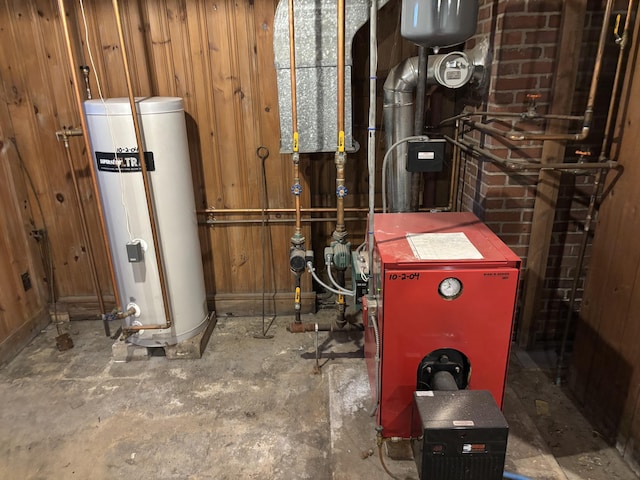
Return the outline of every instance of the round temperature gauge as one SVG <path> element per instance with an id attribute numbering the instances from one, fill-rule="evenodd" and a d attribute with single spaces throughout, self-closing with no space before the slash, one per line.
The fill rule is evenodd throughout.
<path id="1" fill-rule="evenodd" d="M 460 280 L 454 277 L 449 277 L 441 281 L 438 288 L 438 292 L 442 298 L 448 300 L 452 300 L 460 296 L 462 292 L 462 284 Z"/>

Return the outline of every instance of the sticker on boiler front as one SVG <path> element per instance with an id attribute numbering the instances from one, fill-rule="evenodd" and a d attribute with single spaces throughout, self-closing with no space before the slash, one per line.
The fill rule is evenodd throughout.
<path id="1" fill-rule="evenodd" d="M 471 260 L 480 259 L 484 258 L 467 237 L 464 232 L 455 232 L 451 233 L 422 233 L 418 234 L 410 233 L 406 234 L 407 240 L 416 258 L 423 260 Z"/>
<path id="2" fill-rule="evenodd" d="M 417 391 L 415 393 L 417 397 L 434 397 L 434 392 L 432 391 Z"/>
<path id="3" fill-rule="evenodd" d="M 474 421 L 468 420 L 459 420 L 457 421 L 453 421 L 453 426 L 460 427 L 471 427 L 475 426 L 475 425 Z"/>

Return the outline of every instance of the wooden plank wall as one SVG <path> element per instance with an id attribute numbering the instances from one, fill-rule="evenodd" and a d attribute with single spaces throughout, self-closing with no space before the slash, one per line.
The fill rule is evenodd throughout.
<path id="1" fill-rule="evenodd" d="M 275 69 L 273 62 L 273 22 L 277 0 L 134 0 L 120 1 L 136 96 L 179 96 L 184 98 L 197 209 L 261 208 L 262 164 L 255 151 L 260 146 L 268 147 L 270 155 L 264 164 L 268 191 L 267 207 L 293 209 L 291 157 L 279 154 L 279 118 Z M 63 144 L 55 139 L 55 131 L 80 124 L 74 99 L 62 28 L 55 0 L 3 0 L 0 4 L 0 67 L 2 100 L 7 105 L 7 118 L 37 193 L 52 246 L 56 297 L 77 307 L 84 302 L 97 313 L 88 262 Z M 215 215 L 218 220 L 256 220 L 251 224 L 219 224 L 199 228 L 207 291 L 219 313 L 259 312 L 262 283 L 271 301 L 268 310 L 291 310 L 293 279 L 288 267 L 288 253 L 293 223 L 273 223 L 262 232 L 258 215 Z M 65 0 L 78 62 L 90 65 L 87 45 L 91 46 L 96 68 L 90 79 L 94 98 L 98 97 L 97 78 L 105 97 L 120 97 L 128 95 L 111 0 L 85 1 L 86 29 L 78 0 Z M 349 206 L 366 206 L 366 124 L 368 64 L 367 25 L 357 41 L 354 104 L 362 150 L 349 158 L 347 178 L 350 189 Z M 89 160 L 82 138 L 69 139 L 97 259 L 102 292 L 112 301 L 106 257 L 89 176 Z M 303 158 L 303 207 L 335 206 L 333 155 Z M 413 51 L 398 35 L 398 6 L 387 5 L 380 16 L 381 73 Z M 308 245 L 321 253 L 334 223 L 304 223 Z M 348 224 L 355 244 L 364 239 L 364 217 Z M 312 284 L 305 274 L 302 299 L 307 310 L 313 308 Z M 272 215 L 273 220 L 292 219 L 290 215 Z M 34 219 L 35 228 L 44 228 L 42 218 Z M 47 298 L 45 288 L 39 302 Z"/>
<path id="2" fill-rule="evenodd" d="M 639 471 L 640 459 L 640 330 L 640 250 L 638 242 L 640 235 L 640 197 L 637 189 L 640 178 L 640 166 L 637 153 L 640 149 L 640 105 L 637 101 L 640 91 L 640 49 L 637 42 L 640 28 L 637 24 L 634 32 L 627 76 L 620 103 L 620 109 L 615 138 L 620 140 L 615 146 L 613 156 L 625 169 L 618 181 L 611 173 L 605 190 L 606 194 L 600 210 L 588 273 L 583 304 L 580 314 L 569 378 L 572 390 L 584 405 L 599 432 L 618 447 L 628 461 Z"/>
<path id="3" fill-rule="evenodd" d="M 136 95 L 180 96 L 185 100 L 197 209 L 259 208 L 261 204 L 262 165 L 255 152 L 259 146 L 266 146 L 271 153 L 265 165 L 269 191 L 269 204 L 273 207 L 293 207 L 289 190 L 291 175 L 289 159 L 278 154 L 279 142 L 277 94 L 273 64 L 272 27 L 276 2 L 188 1 L 141 0 L 136 2 L 121 2 Z M 207 291 L 226 298 L 231 308 L 251 294 L 262 290 L 262 237 L 259 225 L 223 225 L 200 229 Z M 86 5 L 87 22 L 98 78 L 102 80 L 105 97 L 122 97 L 127 93 L 111 2 L 101 1 Z M 269 228 L 275 251 L 267 255 L 265 267 L 268 292 L 289 291 L 293 282 L 288 268 L 278 268 L 278 263 L 286 264 L 291 228 L 284 224 Z M 83 22 L 78 8 L 74 6 L 77 38 L 84 37 Z M 81 56 L 88 62 L 87 44 L 83 40 Z M 228 220 L 248 217 L 223 216 Z"/>
<path id="4" fill-rule="evenodd" d="M 367 23 L 358 31 L 353 42 L 353 68 L 352 72 L 353 90 L 353 136 L 360 146 L 358 151 L 348 155 L 345 168 L 346 184 L 349 193 L 345 200 L 345 207 L 368 208 L 367 138 L 368 134 L 369 92 L 369 24 Z M 399 26 L 401 2 L 391 1 L 379 11 L 378 38 L 377 125 L 379 127 L 376 138 L 376 156 L 378 163 L 376 191 L 378 195 L 376 205 L 381 207 L 381 162 L 385 152 L 384 131 L 381 130 L 383 85 L 389 71 L 405 58 L 417 55 L 417 46 L 401 38 Z M 312 195 L 310 200 L 313 207 L 329 207 L 335 205 L 335 167 L 333 154 L 314 154 L 303 157 Z M 365 213 L 347 213 L 346 226 L 354 248 L 364 241 L 366 230 Z M 314 243 L 322 246 L 330 242 L 335 223 L 313 223 L 312 228 L 312 236 Z M 322 248 L 316 248 L 316 257 L 318 262 L 322 262 Z M 326 216 L 335 217 L 334 213 Z"/>
<path id="5" fill-rule="evenodd" d="M 0 270 L 0 365 L 11 359 L 19 349 L 33 337 L 48 320 L 45 301 L 47 297 L 44 271 L 47 257 L 46 240 L 43 236 L 31 233 L 36 229 L 32 205 L 25 180 L 21 155 L 14 142 L 8 110 L 3 102 L 0 106 L 0 186 L 0 212 Z"/>
<path id="6" fill-rule="evenodd" d="M 37 195 L 32 203 L 41 205 L 43 215 L 35 217 L 34 226 L 39 229 L 46 229 L 54 262 L 56 298 L 89 295 L 93 294 L 88 260 L 78 217 L 78 210 L 63 143 L 56 140 L 55 132 L 65 127 L 80 125 L 70 86 L 69 73 L 60 25 L 56 13 L 55 2 L 33 2 L 5 1 L 0 12 L 0 74 L 2 78 L 3 108 L 7 109 L 7 125 L 21 154 Z M 76 173 L 82 188 L 82 197 L 87 207 L 102 282 L 108 294 L 108 281 L 104 247 L 100 240 L 94 199 L 90 189 L 88 165 L 82 147 L 81 139 L 72 139 L 71 144 Z"/>

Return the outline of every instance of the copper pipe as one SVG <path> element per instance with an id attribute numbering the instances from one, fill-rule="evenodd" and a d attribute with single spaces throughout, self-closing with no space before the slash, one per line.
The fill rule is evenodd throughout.
<path id="1" fill-rule="evenodd" d="M 224 214 L 228 215 L 245 214 L 260 214 L 264 213 L 269 214 L 291 214 L 295 213 L 295 209 L 289 208 L 269 208 L 265 209 L 249 208 L 225 209 L 214 209 L 195 210 L 197 214 Z M 301 212 L 305 214 L 316 213 L 333 213 L 336 208 L 328 207 L 315 207 L 311 208 L 302 208 Z M 343 210 L 347 212 L 368 212 L 368 208 L 364 207 L 347 207 Z M 382 211 L 382 208 L 377 208 L 376 211 Z"/>
<path id="2" fill-rule="evenodd" d="M 620 49 L 615 74 L 609 108 L 603 139 L 600 155 L 600 160 L 607 158 L 609 154 L 609 140 L 614 119 L 613 113 L 619 100 L 616 95 L 622 75 L 624 60 L 624 53 L 626 49 L 633 12 L 634 0 L 629 0 L 627 14 L 625 21 L 624 30 L 619 42 Z"/>
<path id="3" fill-rule="evenodd" d="M 113 7 L 116 19 L 118 33 L 130 105 L 137 145 L 147 205 L 158 271 L 163 302 L 166 318 L 165 328 L 170 328 L 172 325 L 172 318 L 169 301 L 164 267 L 162 259 L 162 252 L 160 247 L 157 227 L 153 204 L 151 189 L 147 168 L 144 156 L 144 150 L 140 125 L 135 102 L 126 46 L 124 36 L 122 19 L 120 13 L 119 4 L 118 0 L 112 0 Z"/>
<path id="4" fill-rule="evenodd" d="M 116 306 L 121 306 L 121 301 L 115 275 L 113 256 L 108 238 L 104 212 L 98 187 L 95 165 L 91 157 L 92 148 L 88 134 L 84 134 L 84 139 L 85 147 L 89 160 L 92 187 L 100 222 L 100 229 L 106 252 L 110 279 Z M 76 62 L 71 40 L 70 32 L 63 0 L 58 0 L 58 7 L 59 13 L 62 23 L 72 79 L 74 94 L 80 118 L 82 132 L 88 132 L 87 122 L 84 112 L 82 95 L 80 89 L 80 81 L 78 77 L 78 73 L 75 67 Z M 101 314 L 107 313 L 103 310 Z"/>
<path id="5" fill-rule="evenodd" d="M 130 307 L 130 308 L 123 312 L 116 313 L 113 317 L 114 320 L 121 320 L 134 315 L 137 313 L 137 309 L 134 307 Z"/>
<path id="6" fill-rule="evenodd" d="M 498 164 L 511 171 L 560 170 L 568 171 L 573 170 L 577 171 L 586 170 L 607 170 L 617 168 L 618 164 L 616 161 L 607 160 L 602 162 L 582 163 L 537 163 L 512 160 L 508 160 L 497 156 L 491 152 L 481 148 L 468 142 L 455 140 L 451 137 L 445 136 L 444 138 L 449 142 L 460 147 L 468 153 L 487 158 L 493 162 Z"/>
<path id="7" fill-rule="evenodd" d="M 161 330 L 169 328 L 166 324 L 156 324 L 152 325 L 144 325 L 128 326 L 125 328 L 123 328 L 123 333 L 127 336 L 126 334 L 133 332 L 138 332 L 142 330 Z"/>
<path id="8" fill-rule="evenodd" d="M 584 224 L 575 272 L 569 297 L 569 301 L 559 356 L 557 360 L 556 384 L 561 386 L 562 380 L 561 375 L 564 364 L 568 339 L 577 293 L 585 258 L 592 223 L 596 214 L 596 205 L 605 172 L 601 170 L 596 174 Z M 608 155 L 609 137 L 614 119 L 615 108 L 620 99 L 616 97 L 622 75 L 622 68 L 633 9 L 634 0 L 629 0 L 628 5 L 627 16 L 625 20 L 624 31 L 619 43 L 620 48 L 608 113 L 600 155 L 600 160 L 606 159 Z"/>
<path id="9" fill-rule="evenodd" d="M 458 120 L 467 119 L 473 117 L 509 118 L 518 118 L 524 121 L 539 120 L 563 120 L 584 121 L 584 115 L 579 116 L 575 115 L 546 114 L 542 114 L 531 116 L 526 113 L 506 112 L 478 111 L 468 111 L 445 119 L 440 122 L 439 126 L 443 126 Z"/>
<path id="10" fill-rule="evenodd" d="M 587 103 L 585 110 L 582 127 L 580 132 L 571 134 L 553 133 L 548 133 L 538 134 L 526 132 L 503 131 L 465 118 L 464 122 L 482 132 L 495 136 L 500 136 L 512 141 L 540 140 L 559 141 L 581 141 L 587 138 L 590 132 L 594 111 L 594 105 L 602 67 L 605 45 L 609 27 L 608 22 L 612 12 L 614 0 L 608 0 L 606 6 L 602 28 L 600 34 L 596 58 Z"/>
<path id="11" fill-rule="evenodd" d="M 337 5 L 338 12 L 337 13 L 338 30 L 337 39 L 338 46 L 337 69 L 338 77 L 337 81 L 338 95 L 338 133 L 344 135 L 345 123 L 345 37 L 345 0 L 338 0 Z"/>
<path id="12" fill-rule="evenodd" d="M 580 133 L 572 134 L 568 134 L 554 133 L 554 134 L 507 131 L 501 130 L 486 124 L 470 120 L 463 120 L 465 124 L 469 125 L 472 128 L 495 137 L 496 136 L 503 137 L 510 141 L 539 140 L 553 140 L 555 141 L 570 140 L 576 141 L 583 140 L 586 136 L 584 128 Z M 589 130 L 587 129 L 587 135 Z"/>
<path id="13" fill-rule="evenodd" d="M 292 157 L 293 167 L 293 176 L 294 188 L 299 189 L 300 182 L 299 169 L 299 139 L 297 109 L 297 91 L 296 68 L 295 43 L 295 24 L 293 0 L 289 0 L 289 7 L 288 11 L 289 19 L 289 42 L 290 64 L 291 97 L 292 105 L 292 120 L 293 142 L 293 153 Z M 304 237 L 302 236 L 301 221 L 301 191 L 294 192 L 295 202 L 296 220 L 294 234 L 292 241 L 297 248 L 304 248 Z"/>
<path id="14" fill-rule="evenodd" d="M 609 28 L 609 19 L 611 16 L 615 0 L 608 0 L 607 3 L 603 19 L 603 23 L 600 35 L 598 47 L 590 90 L 588 98 L 587 107 L 585 111 L 585 126 L 589 127 L 593 112 L 599 81 L 606 41 Z"/>
<path id="15" fill-rule="evenodd" d="M 223 225 L 244 224 L 261 224 L 263 221 L 262 219 L 224 219 L 220 220 L 214 219 L 208 219 L 198 223 L 201 225 L 207 225 L 211 226 L 219 224 Z M 337 222 L 337 217 L 328 218 L 308 218 L 302 219 L 302 223 L 322 223 Z M 270 219 L 264 220 L 265 224 L 291 224 L 295 223 L 294 217 L 289 219 Z M 348 217 L 344 219 L 344 222 L 353 222 L 366 220 L 366 216 L 362 216 L 360 217 Z M 434 210 L 432 209 L 428 211 Z"/>
<path id="16" fill-rule="evenodd" d="M 75 197 L 80 215 L 81 228 L 89 260 L 89 264 L 92 281 L 99 305 L 101 314 L 106 312 L 98 275 L 95 257 L 91 241 L 83 202 L 73 161 L 70 150 L 68 137 L 65 135 L 63 138 L 67 161 L 74 189 Z"/>
<path id="17" fill-rule="evenodd" d="M 338 144 L 335 156 L 336 174 L 336 217 L 337 215 L 336 227 L 332 237 L 339 242 L 344 242 L 347 236 L 344 220 L 344 198 L 346 194 L 344 168 L 346 162 L 345 143 L 345 29 L 345 0 L 338 0 L 337 5 L 337 24 L 338 29 L 337 36 L 337 64 L 337 71 L 338 75 L 337 82 L 337 110 Z"/>
<path id="18" fill-rule="evenodd" d="M 295 208 L 296 220 L 295 224 L 294 237 L 299 244 L 301 239 L 303 240 L 302 234 L 301 223 L 302 214 L 301 211 L 301 204 L 300 193 L 295 194 Z M 299 184 L 299 162 L 294 161 L 294 184 Z"/>
<path id="19" fill-rule="evenodd" d="M 292 107 L 292 118 L 293 132 L 294 136 L 298 134 L 297 104 L 297 95 L 296 72 L 295 47 L 294 9 L 293 0 L 289 0 L 289 7 L 288 11 L 289 19 L 289 36 L 290 70 L 291 93 Z M 295 139 L 293 151 L 297 151 Z"/>

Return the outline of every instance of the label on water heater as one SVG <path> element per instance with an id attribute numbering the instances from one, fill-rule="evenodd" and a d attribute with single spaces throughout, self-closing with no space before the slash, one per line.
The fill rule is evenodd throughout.
<path id="1" fill-rule="evenodd" d="M 108 172 L 119 172 L 123 173 L 134 172 L 142 172 L 138 152 L 118 152 L 117 155 L 112 152 L 95 152 L 97 167 L 99 171 Z M 144 152 L 144 155 L 147 171 L 155 171 L 155 166 L 153 152 Z"/>

